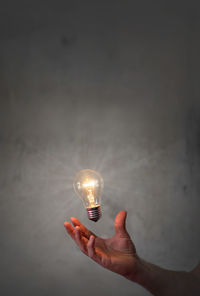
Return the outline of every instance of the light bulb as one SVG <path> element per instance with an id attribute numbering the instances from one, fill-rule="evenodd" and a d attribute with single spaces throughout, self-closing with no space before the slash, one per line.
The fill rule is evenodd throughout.
<path id="1" fill-rule="evenodd" d="M 102 178 L 100 174 L 97 172 L 93 170 L 88 169 L 84 169 L 84 170 L 79 171 L 75 177 L 73 185 L 76 193 L 81 199 L 88 213 L 88 218 L 93 221 L 98 221 L 101 215 L 100 201 L 102 191 L 104 186 L 104 183 Z"/>

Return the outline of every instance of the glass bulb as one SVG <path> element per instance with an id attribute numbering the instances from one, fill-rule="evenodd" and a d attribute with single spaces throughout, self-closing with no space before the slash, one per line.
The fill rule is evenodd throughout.
<path id="1" fill-rule="evenodd" d="M 81 199 L 88 213 L 88 218 L 93 221 L 98 221 L 101 215 L 101 210 L 100 205 L 101 199 L 101 195 L 104 185 L 103 179 L 99 173 L 93 170 L 88 169 L 84 169 L 84 170 L 79 171 L 75 177 L 73 185 L 76 193 Z"/>

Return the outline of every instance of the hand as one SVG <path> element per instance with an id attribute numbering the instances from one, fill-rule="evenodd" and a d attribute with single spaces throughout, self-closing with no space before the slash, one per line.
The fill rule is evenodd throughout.
<path id="1" fill-rule="evenodd" d="M 115 233 L 113 237 L 106 239 L 101 238 L 97 236 L 89 230 L 77 219 L 72 216 L 71 220 L 74 226 L 74 228 L 69 222 L 65 222 L 64 225 L 68 233 L 78 246 L 83 253 L 91 258 L 96 262 L 102 266 L 127 278 L 131 278 L 132 279 L 137 272 L 137 261 L 138 257 L 136 253 L 136 249 L 126 229 L 125 223 L 126 219 L 127 213 L 126 211 L 120 211 L 116 217 L 114 225 L 115 227 Z"/>

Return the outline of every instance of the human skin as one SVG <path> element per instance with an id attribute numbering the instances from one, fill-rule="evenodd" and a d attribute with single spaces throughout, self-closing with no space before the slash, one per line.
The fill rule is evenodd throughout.
<path id="1" fill-rule="evenodd" d="M 114 222 L 115 230 L 115 234 L 110 238 L 105 239 L 97 236 L 83 225 L 78 219 L 71 217 L 72 224 L 66 221 L 64 225 L 68 233 L 78 246 L 82 252 L 103 267 L 121 275 L 126 278 L 141 285 L 154 295 L 157 296 L 168 296 L 179 295 L 184 296 L 189 294 L 193 296 L 200 295 L 200 265 L 190 272 L 167 270 L 145 261 L 138 256 L 135 246 L 129 234 L 126 229 L 126 223 L 127 211 L 120 211 L 116 217 Z"/>

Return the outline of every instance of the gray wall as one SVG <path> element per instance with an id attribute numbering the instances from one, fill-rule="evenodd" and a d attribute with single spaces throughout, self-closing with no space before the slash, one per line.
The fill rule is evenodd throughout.
<path id="1" fill-rule="evenodd" d="M 183 1 L 125 1 L 44 1 L 1 1 L 0 14 L 0 223 L 1 236 L 0 249 L 0 295 L 49 295 L 87 295 L 95 290 L 95 295 L 111 296 L 111 291 L 116 295 L 151 295 L 142 288 L 102 268 L 81 253 L 67 235 L 63 226 L 64 220 L 75 216 L 100 236 L 112 236 L 114 229 L 114 218 L 118 211 L 124 209 L 128 211 L 127 227 L 136 245 L 139 255 L 143 258 L 161 266 L 176 270 L 191 270 L 199 260 L 200 241 L 199 237 L 200 175 L 200 106 L 199 91 L 200 45 L 199 40 L 200 28 L 197 1 L 190 2 L 190 6 Z M 96 224 L 88 220 L 82 204 L 73 191 L 72 182 L 76 172 L 84 168 L 95 169 L 101 173 L 106 183 L 102 199 L 103 218 Z"/>

